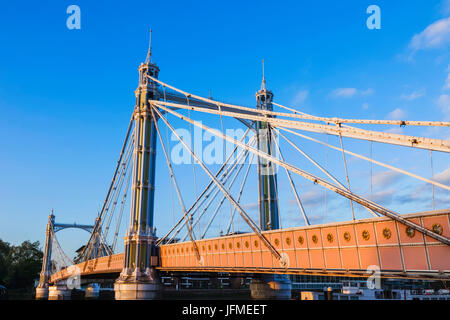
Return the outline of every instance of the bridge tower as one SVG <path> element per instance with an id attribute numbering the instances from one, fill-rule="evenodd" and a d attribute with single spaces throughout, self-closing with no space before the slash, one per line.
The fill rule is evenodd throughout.
<path id="1" fill-rule="evenodd" d="M 125 244 L 123 269 L 114 286 L 115 296 L 117 300 L 152 299 L 156 298 L 161 285 L 157 277 L 156 271 L 153 267 L 156 263 L 154 258 L 156 254 L 155 239 L 155 231 L 153 224 L 156 141 L 156 129 L 152 118 L 151 107 L 148 101 L 159 99 L 157 91 L 157 84 L 149 79 L 148 75 L 157 78 L 159 73 L 159 67 L 152 62 L 151 49 L 151 32 L 150 35 L 150 44 L 146 60 L 139 67 L 139 85 L 135 92 L 136 98 L 136 103 L 134 111 L 134 133 L 135 145 L 133 153 L 132 194 L 129 228 L 124 239 Z"/>
<path id="2" fill-rule="evenodd" d="M 46 236 L 43 259 L 42 264 L 42 268 L 40 274 L 40 280 L 38 285 L 36 289 L 36 299 L 40 300 L 48 298 L 49 290 L 49 285 L 48 281 L 51 274 L 51 269 L 50 271 L 51 263 L 52 241 L 53 230 L 55 222 L 55 217 L 52 210 L 48 218 L 46 230 Z"/>
<path id="3" fill-rule="evenodd" d="M 279 228 L 279 221 L 277 187 L 277 178 L 276 167 L 274 163 L 264 158 L 258 157 L 258 188 L 260 221 L 260 226 L 262 230 L 271 230 Z M 258 121 L 256 124 L 256 129 L 258 149 L 270 155 L 274 154 L 275 147 L 273 139 L 275 138 L 274 133 L 267 122 Z M 263 63 L 263 76 L 261 88 L 256 94 L 257 105 L 257 109 L 273 111 L 273 107 L 272 103 L 273 97 L 273 93 L 269 90 L 266 89 L 266 83 L 264 73 L 264 61 Z"/>
<path id="4" fill-rule="evenodd" d="M 258 189 L 260 220 L 260 226 L 261 230 L 274 230 L 280 228 L 278 199 L 277 182 L 277 169 L 274 163 L 264 158 L 258 157 Z M 250 285 L 251 295 L 253 299 L 289 299 L 291 296 L 291 283 L 287 275 L 261 274 L 254 276 Z M 258 149 L 272 156 L 276 156 L 275 133 L 267 122 L 258 121 L 256 124 L 256 130 Z M 264 72 L 264 60 L 263 63 L 263 76 L 261 88 L 256 94 L 257 105 L 257 109 L 273 111 L 273 107 L 272 103 L 273 99 L 273 93 L 266 89 L 266 82 Z"/>

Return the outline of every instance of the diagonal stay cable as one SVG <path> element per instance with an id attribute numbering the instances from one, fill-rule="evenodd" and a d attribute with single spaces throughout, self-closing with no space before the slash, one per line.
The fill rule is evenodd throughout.
<path id="1" fill-rule="evenodd" d="M 284 168 L 289 180 L 291 187 L 296 199 L 298 205 L 300 209 L 306 224 L 306 225 L 310 225 L 309 219 L 308 218 L 305 212 L 303 205 L 301 201 L 294 183 L 293 182 L 290 171 L 285 168 Z M 281 160 L 284 161 L 284 158 L 281 152 L 281 150 L 277 141 L 274 139 L 278 152 L 280 155 Z M 280 134 L 279 131 L 278 134 Z"/>
<path id="2" fill-rule="evenodd" d="M 348 171 L 347 164 L 344 151 L 342 151 L 343 163 L 344 165 L 346 177 L 346 179 L 348 187 L 347 189 L 351 192 L 349 176 Z M 352 220 L 355 220 L 354 208 L 353 204 L 353 200 L 350 199 L 351 208 L 352 214 Z M 343 139 L 341 134 L 339 134 L 340 141 L 341 147 L 342 150 L 345 150 L 343 144 Z"/>
<path id="3" fill-rule="evenodd" d="M 293 147 L 306 158 L 324 173 L 332 180 L 336 183 L 341 187 L 347 189 L 349 189 L 343 185 L 343 184 L 326 169 L 324 168 L 317 162 L 288 138 L 283 134 L 279 131 L 278 130 L 278 134 L 284 139 Z M 368 211 L 372 213 L 375 217 L 380 217 L 377 213 L 370 209 L 365 207 Z"/>
<path id="4" fill-rule="evenodd" d="M 167 165 L 170 172 L 171 177 L 173 181 L 176 192 L 178 196 L 183 215 L 185 219 L 187 228 L 189 235 L 194 247 L 197 259 L 200 261 L 201 257 L 200 256 L 199 250 L 197 245 L 192 234 L 192 228 L 186 213 L 186 209 L 179 188 L 173 169 L 170 160 L 161 134 L 152 108 L 151 107 L 152 118 L 160 140 L 163 150 Z"/>
<path id="5" fill-rule="evenodd" d="M 123 213 L 125 205 L 129 187 L 130 182 L 132 174 L 128 172 L 128 176 L 126 184 L 121 202 L 121 205 L 118 217 L 116 223 L 116 227 L 112 244 L 111 249 L 113 253 L 114 253 L 120 228 L 122 220 Z"/>
<path id="6" fill-rule="evenodd" d="M 193 222 L 193 227 L 195 227 L 201 217 L 215 198 L 219 191 L 220 190 L 215 191 L 216 187 L 212 180 L 208 185 L 199 197 L 187 212 L 190 213 L 190 217 L 193 217 L 196 213 L 203 205 L 209 198 L 209 200 L 199 217 Z M 221 181 L 225 181 L 225 179 L 228 179 L 229 175 L 233 169 L 236 161 L 231 162 L 228 168 L 222 173 L 222 170 L 225 168 L 232 156 L 238 148 L 236 145 L 231 155 L 227 158 L 225 162 L 216 174 L 216 175 Z M 167 243 L 171 243 L 174 239 L 179 233 L 182 229 L 186 223 L 183 216 L 179 221 L 168 233 L 165 237 L 166 238 L 173 230 L 177 229 Z M 196 206 L 199 200 L 204 195 L 205 195 L 202 201 Z M 243 152 L 243 150 L 238 154 L 238 159 Z M 181 221 L 183 223 L 180 225 Z"/>
<path id="7" fill-rule="evenodd" d="M 247 180 L 248 175 L 251 168 L 251 165 L 255 155 L 252 153 L 246 172 L 245 172 L 243 180 L 242 180 L 238 196 L 237 201 L 239 204 L 240 202 L 240 200 L 243 193 L 243 189 Z M 236 210 L 235 207 L 230 218 L 229 222 L 227 226 L 226 233 L 227 235 L 230 231 L 231 226 Z"/>
<path id="8" fill-rule="evenodd" d="M 133 137 L 126 153 L 125 160 L 121 165 L 122 167 L 119 174 L 119 179 L 118 186 L 116 189 L 112 198 L 113 199 L 112 208 L 110 208 L 109 216 L 107 218 L 106 228 L 102 234 L 100 245 L 106 244 L 106 240 L 112 220 L 116 207 L 119 196 L 120 196 L 124 181 L 125 181 L 126 175 L 130 166 L 130 158 L 131 158 L 134 141 Z M 97 251 L 97 258 L 100 252 L 101 251 Z M 105 247 L 109 249 L 108 245 Z"/>
<path id="9" fill-rule="evenodd" d="M 222 205 L 226 198 L 224 195 L 221 200 L 212 215 L 209 221 L 202 234 L 201 235 L 201 239 L 203 239 L 206 233 L 211 225 L 217 214 L 222 206 Z M 244 167 L 246 159 L 247 159 L 249 154 L 247 150 L 244 154 L 244 161 L 236 172 L 234 176 L 231 180 L 227 179 L 228 184 L 228 188 L 227 191 L 229 192 L 230 188 L 233 186 L 235 181 L 243 167 Z M 230 217 L 231 219 L 232 212 L 230 213 Z"/>
<path id="10" fill-rule="evenodd" d="M 237 165 L 242 157 L 246 152 L 245 150 L 241 150 L 234 161 L 230 163 L 226 170 L 224 171 L 220 177 L 218 177 L 219 181 L 224 184 L 228 181 L 236 168 Z M 205 206 L 194 222 L 192 226 L 194 227 L 198 224 L 200 220 L 207 211 L 208 210 L 210 205 L 212 204 L 216 197 L 220 192 L 220 190 L 214 186 L 207 198 L 209 199 L 208 203 Z M 183 224 L 177 231 L 172 238 L 178 234 L 183 226 Z M 250 144 L 253 139 L 252 137 L 249 142 Z M 183 241 L 187 238 L 185 237 L 184 237 Z M 200 208 L 201 206 L 197 207 Z M 193 214 L 195 213 L 194 211 Z"/>
<path id="11" fill-rule="evenodd" d="M 191 206 L 187 211 L 188 215 L 197 205 L 203 197 L 208 191 L 210 187 L 214 185 L 213 181 L 211 180 L 200 195 L 194 202 Z M 223 164 L 216 173 L 214 177 L 219 177 L 219 176 L 230 160 L 238 148 L 237 144 L 235 147 Z M 160 245 L 178 226 L 178 225 L 184 221 L 183 217 L 179 219 L 179 220 L 166 234 L 165 236 L 159 239 L 156 243 L 156 245 Z M 249 127 L 239 141 L 243 141 L 249 132 L 250 131 L 250 127 Z M 205 199 L 204 199 L 200 205 L 201 206 Z"/>
<path id="12" fill-rule="evenodd" d="M 340 133 L 342 136 L 365 141 L 373 141 L 386 144 L 403 146 L 411 148 L 415 148 L 445 152 L 450 153 L 450 141 L 442 139 L 429 138 L 390 133 L 363 129 L 344 125 L 338 126 L 326 124 L 315 123 L 296 120 L 276 118 L 265 115 L 256 115 L 249 112 L 235 111 L 219 111 L 216 109 L 202 107 L 190 106 L 183 104 L 165 102 L 164 105 L 176 108 L 194 110 L 200 112 L 226 116 L 230 117 L 250 120 L 267 122 L 276 127 L 286 127 L 311 132 L 326 133 L 338 136 Z M 161 104 L 160 100 L 149 100 L 150 103 Z"/>
<path id="13" fill-rule="evenodd" d="M 101 217 L 104 211 L 114 184 L 115 184 L 116 176 L 120 166 L 125 149 L 127 145 L 131 130 L 133 126 L 134 115 L 134 111 L 127 130 L 127 131 L 123 145 L 117 163 L 115 171 L 108 190 L 107 193 L 106 198 L 104 202 L 101 210 L 99 214 L 99 218 L 96 223 L 88 241 L 88 245 L 90 243 L 92 239 L 94 234 L 96 234 L 99 224 L 101 220 Z M 79 257 L 83 257 L 85 253 L 85 251 L 88 246 L 85 246 L 82 251 Z"/>
<path id="14" fill-rule="evenodd" d="M 404 218 L 399 214 L 352 192 L 351 192 L 344 188 L 339 187 L 331 183 L 305 171 L 254 148 L 248 146 L 228 136 L 223 136 L 223 138 L 243 148 L 247 149 L 261 157 L 272 161 L 296 173 L 297 174 L 338 194 L 354 201 L 396 221 L 434 239 L 447 245 L 450 245 L 450 239 L 444 236 L 438 234 Z M 185 121 L 189 121 L 186 117 L 160 104 L 159 107 L 168 112 Z M 215 135 L 221 136 L 220 132 L 204 125 L 194 122 L 194 124 L 205 130 L 210 132 Z"/>
<path id="15" fill-rule="evenodd" d="M 210 171 L 203 162 L 181 138 L 176 132 L 173 128 L 165 119 L 161 114 L 159 110 L 152 103 L 151 105 L 154 110 L 158 113 L 161 118 L 171 130 L 183 145 L 191 154 L 197 161 L 205 172 L 214 182 L 217 186 L 226 196 L 233 204 L 246 222 L 250 227 L 257 235 L 260 239 L 268 248 L 271 253 L 279 260 L 283 259 L 280 254 L 267 239 L 261 232 L 258 226 L 251 219 L 242 207 L 235 200 L 227 191 L 225 187 L 217 179 Z M 195 122 L 194 122 L 194 125 L 204 126 Z M 249 147 L 241 143 L 245 148 Z M 170 110 L 171 114 L 174 111 Z M 166 111 L 170 109 L 165 108 Z M 238 142 L 237 140 L 234 141 Z M 184 119 L 184 117 L 181 118 Z"/>
<path id="16" fill-rule="evenodd" d="M 148 78 L 158 83 L 184 95 L 212 104 L 219 105 L 222 107 L 226 107 L 238 110 L 248 111 L 254 113 L 259 113 L 267 115 L 313 120 L 331 123 L 351 123 L 374 124 L 406 125 L 427 126 L 445 126 L 450 127 L 450 122 L 422 121 L 385 120 L 355 119 L 345 119 L 335 118 L 319 117 L 296 111 L 294 114 L 271 111 L 261 109 L 257 110 L 250 108 L 221 102 L 206 98 L 181 90 L 147 74 Z M 288 108 L 274 102 L 271 103 L 275 105 L 292 111 L 295 109 Z"/>
<path id="17" fill-rule="evenodd" d="M 285 128 L 279 128 L 279 129 L 293 134 L 308 140 L 321 144 L 338 151 L 342 151 L 348 154 L 370 162 L 398 172 L 423 181 L 434 185 L 447 190 L 450 190 L 450 186 L 445 185 L 437 182 L 417 175 L 396 167 L 381 162 L 347 150 L 334 146 L 324 142 L 302 134 L 292 130 Z"/>
<path id="18" fill-rule="evenodd" d="M 230 179 L 232 174 L 235 173 L 233 180 L 239 173 L 240 172 L 234 173 L 234 169 L 236 171 L 236 167 L 243 156 L 247 153 L 246 150 L 241 150 L 241 151 L 233 162 L 231 163 L 230 164 L 226 170 L 219 179 L 219 181 L 223 184 L 227 183 Z M 200 220 L 207 211 L 214 200 L 220 192 L 220 190 L 216 188 L 216 190 L 212 196 L 210 198 L 208 202 L 203 209 L 194 222 L 192 226 L 195 227 Z M 252 143 L 253 139 L 252 137 L 248 143 Z"/>

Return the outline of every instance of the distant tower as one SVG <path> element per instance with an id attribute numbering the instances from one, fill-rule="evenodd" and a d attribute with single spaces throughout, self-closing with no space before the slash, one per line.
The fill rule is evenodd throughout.
<path id="1" fill-rule="evenodd" d="M 258 176 L 260 224 L 262 230 L 271 230 L 279 228 L 279 215 L 277 191 L 277 178 L 276 167 L 274 163 L 262 157 L 258 157 Z M 275 136 L 273 131 L 267 122 L 258 121 L 256 123 L 257 139 L 258 149 L 270 155 L 276 155 L 274 142 Z M 257 105 L 257 109 L 273 111 L 273 107 L 272 103 L 273 97 L 273 93 L 266 89 L 266 82 L 264 72 L 264 60 L 263 63 L 263 76 L 261 88 L 256 94 Z"/>
<path id="2" fill-rule="evenodd" d="M 156 276 L 156 272 L 153 266 L 151 257 L 156 256 L 155 249 L 155 234 L 153 225 L 156 143 L 156 136 L 157 132 L 152 118 L 151 107 L 148 101 L 160 99 L 157 90 L 158 84 L 151 80 L 146 76 L 158 77 L 159 69 L 152 61 L 151 44 L 151 30 L 150 33 L 150 43 L 146 61 L 139 66 L 139 85 L 135 92 L 136 98 L 136 104 L 134 112 L 134 135 L 135 143 L 133 156 L 132 191 L 129 228 L 125 237 L 124 266 L 120 276 L 115 285 L 115 291 L 116 299 L 156 299 L 159 289 L 159 282 Z"/>

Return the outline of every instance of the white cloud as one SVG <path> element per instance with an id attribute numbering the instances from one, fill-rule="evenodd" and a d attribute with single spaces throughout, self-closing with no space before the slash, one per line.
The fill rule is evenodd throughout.
<path id="1" fill-rule="evenodd" d="M 403 134 L 404 132 L 403 133 L 403 128 L 397 127 L 393 127 L 395 128 L 391 128 L 383 131 L 383 132 L 395 134 Z"/>
<path id="2" fill-rule="evenodd" d="M 444 0 L 441 5 L 441 8 L 442 14 L 446 15 L 450 14 L 450 0 Z"/>
<path id="3" fill-rule="evenodd" d="M 296 107 L 300 106 L 307 98 L 309 94 L 309 91 L 307 90 L 300 90 L 294 97 L 292 103 L 293 106 Z"/>
<path id="4" fill-rule="evenodd" d="M 433 180 L 434 180 L 441 183 L 446 184 L 450 184 L 450 167 L 448 167 L 448 168 L 441 172 L 435 175 Z"/>
<path id="5" fill-rule="evenodd" d="M 256 201 L 255 203 L 250 203 L 244 204 L 241 206 L 245 209 L 252 210 L 257 210 L 259 207 L 259 205 Z"/>
<path id="6" fill-rule="evenodd" d="M 374 94 L 375 91 L 373 90 L 375 89 L 369 88 L 368 89 L 361 91 L 361 95 L 366 96 Z"/>
<path id="7" fill-rule="evenodd" d="M 377 173 L 373 177 L 373 183 L 376 184 L 383 185 L 381 186 L 386 187 L 386 184 L 390 185 L 394 183 L 400 179 L 402 177 L 400 173 L 393 171 L 385 171 Z"/>
<path id="8" fill-rule="evenodd" d="M 362 108 L 365 110 L 367 110 L 369 108 L 369 104 L 366 102 L 362 104 Z"/>
<path id="9" fill-rule="evenodd" d="M 406 113 L 403 109 L 397 108 L 396 109 L 389 113 L 387 117 L 388 119 L 397 120 L 401 120 L 405 118 L 406 117 Z"/>
<path id="10" fill-rule="evenodd" d="M 443 89 L 446 90 L 450 90 L 450 72 L 447 76 L 447 78 L 444 85 Z"/>
<path id="11" fill-rule="evenodd" d="M 438 99 L 437 103 L 441 110 L 444 114 L 446 118 L 449 118 L 450 116 L 450 96 L 446 94 L 442 94 Z"/>
<path id="12" fill-rule="evenodd" d="M 349 98 L 354 96 L 358 94 L 365 96 L 371 95 L 375 92 L 373 88 L 369 88 L 365 90 L 359 90 L 355 88 L 349 87 L 351 88 L 338 88 L 332 91 L 331 94 L 332 96 L 337 97 Z"/>
<path id="13" fill-rule="evenodd" d="M 384 190 L 379 192 L 374 193 L 372 198 L 372 202 L 373 201 L 377 203 L 390 203 L 393 199 L 396 192 L 395 190 L 391 189 Z"/>
<path id="14" fill-rule="evenodd" d="M 423 31 L 419 33 L 414 35 L 410 42 L 409 47 L 413 52 L 424 49 L 428 49 L 439 48 L 444 46 L 450 42 L 450 16 L 439 20 L 426 27 Z"/>
<path id="15" fill-rule="evenodd" d="M 340 88 L 333 90 L 332 95 L 334 95 L 336 97 L 350 97 L 354 96 L 357 92 L 357 89 L 353 88 Z"/>
<path id="16" fill-rule="evenodd" d="M 400 97 L 400 99 L 404 100 L 411 101 L 415 100 L 425 95 L 425 90 L 423 89 L 419 90 L 418 90 L 411 92 L 413 93 L 407 94 L 402 94 Z"/>
<path id="17" fill-rule="evenodd" d="M 303 204 L 316 205 L 324 201 L 324 194 L 321 190 L 317 189 L 312 189 L 301 195 L 300 196 Z"/>

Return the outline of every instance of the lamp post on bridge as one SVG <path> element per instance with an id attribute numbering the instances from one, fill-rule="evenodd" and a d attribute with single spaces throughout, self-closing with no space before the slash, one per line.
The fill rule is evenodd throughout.
<path id="1" fill-rule="evenodd" d="M 133 155 L 132 188 L 132 196 L 130 214 L 130 225 L 125 237 L 124 264 L 122 271 L 114 286 L 116 300 L 152 299 L 156 298 L 160 289 L 160 283 L 155 270 L 156 263 L 152 257 L 156 256 L 155 237 L 155 231 L 153 223 L 156 147 L 156 129 L 152 118 L 151 107 L 148 100 L 158 100 L 157 84 L 149 79 L 148 75 L 157 78 L 159 73 L 159 67 L 151 61 L 151 34 L 150 37 L 150 45 L 146 61 L 139 66 L 139 85 L 135 92 L 136 98 L 136 104 L 134 112 L 134 135 L 135 143 Z"/>

